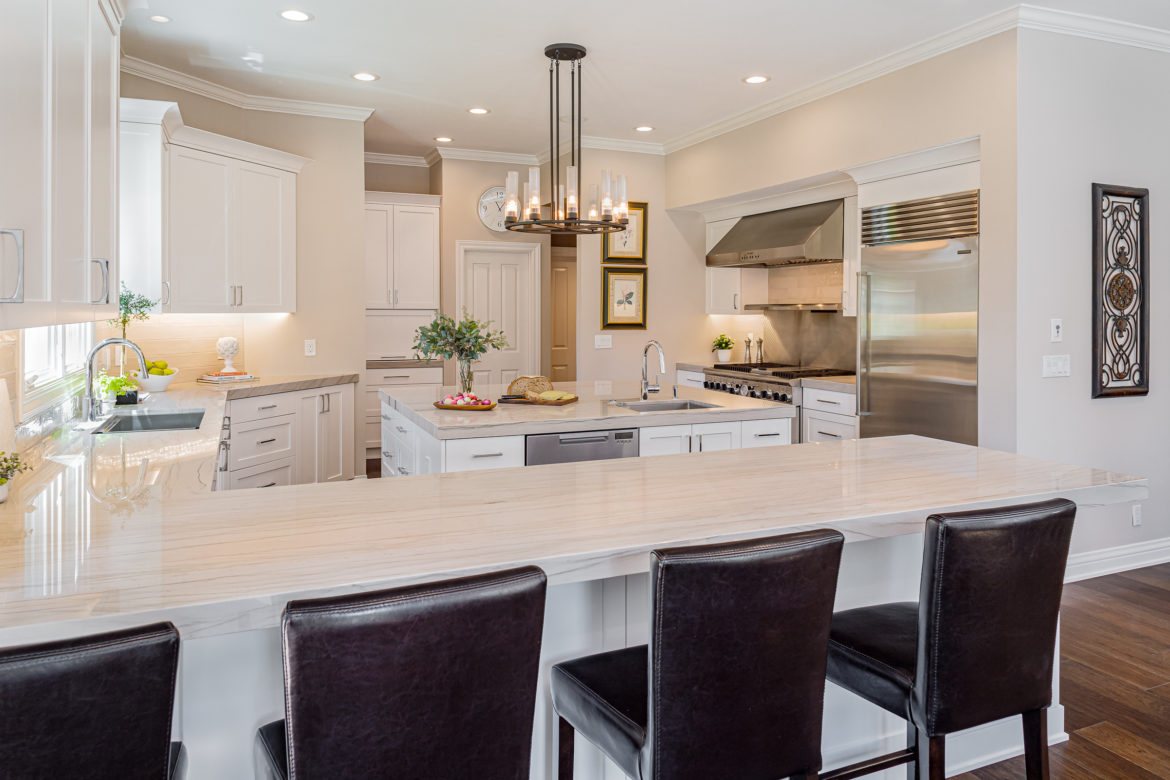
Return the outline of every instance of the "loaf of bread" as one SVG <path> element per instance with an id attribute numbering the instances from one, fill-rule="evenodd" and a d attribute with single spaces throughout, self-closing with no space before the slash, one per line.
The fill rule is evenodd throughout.
<path id="1" fill-rule="evenodd" d="M 520 376 L 509 385 L 507 395 L 523 395 L 530 400 L 534 400 L 527 395 L 531 392 L 537 395 L 553 388 L 552 382 L 547 377 L 541 376 Z"/>

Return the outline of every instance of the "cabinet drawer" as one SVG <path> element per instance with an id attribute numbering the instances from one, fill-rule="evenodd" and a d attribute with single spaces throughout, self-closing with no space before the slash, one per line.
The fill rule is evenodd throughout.
<path id="1" fill-rule="evenodd" d="M 643 427 L 639 431 L 639 457 L 687 453 L 691 451 L 691 426 L 687 425 Z"/>
<path id="2" fill-rule="evenodd" d="M 802 441 L 809 442 L 838 441 L 857 437 L 856 422 L 857 418 L 846 416 L 806 410 L 803 414 L 803 424 Z"/>
<path id="3" fill-rule="evenodd" d="M 228 404 L 228 415 L 231 419 L 233 432 L 237 423 L 241 423 L 296 413 L 298 409 L 298 393 L 282 393 L 270 395 L 231 400 Z"/>
<path id="4" fill-rule="evenodd" d="M 228 472 L 295 455 L 295 414 L 279 418 L 259 420 L 238 424 L 233 421 L 231 430 L 230 447 L 228 453 Z"/>
<path id="5" fill-rule="evenodd" d="M 676 371 L 676 383 L 681 386 L 703 389 L 704 373 L 680 369 Z"/>
<path id="6" fill-rule="evenodd" d="M 742 422 L 741 447 L 746 448 L 786 445 L 792 443 L 793 419 L 789 418 L 782 419 L 752 420 Z"/>
<path id="7" fill-rule="evenodd" d="M 365 373 L 366 377 L 366 385 L 375 387 L 408 384 L 441 384 L 443 369 L 439 367 L 421 367 L 419 368 L 401 368 L 367 369 Z"/>
<path id="8" fill-rule="evenodd" d="M 366 317 L 366 338 L 367 360 L 403 360 L 412 358 L 415 332 L 421 326 L 429 324 L 434 319 L 434 313 L 431 309 L 419 311 L 368 311 Z"/>
<path id="9" fill-rule="evenodd" d="M 724 423 L 709 423 L 691 425 L 691 452 L 706 452 L 739 449 L 741 445 L 741 423 L 737 421 Z"/>
<path id="10" fill-rule="evenodd" d="M 260 488 L 291 485 L 295 483 L 295 458 L 289 457 L 280 460 L 228 473 L 226 476 L 228 489 Z"/>
<path id="11" fill-rule="evenodd" d="M 488 437 L 472 439 L 450 440 L 445 442 L 445 472 L 467 471 L 520 466 L 525 466 L 525 436 L 505 436 L 503 437 Z"/>
<path id="12" fill-rule="evenodd" d="M 802 390 L 802 407 L 842 415 L 854 415 L 856 411 L 856 397 L 854 394 L 810 388 Z"/>

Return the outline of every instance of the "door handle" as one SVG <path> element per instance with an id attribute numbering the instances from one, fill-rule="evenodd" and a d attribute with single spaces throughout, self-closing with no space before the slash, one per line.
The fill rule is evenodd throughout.
<path id="1" fill-rule="evenodd" d="M 392 459 L 393 455 L 388 451 L 384 450 L 382 452 L 383 457 L 390 459 Z"/>
<path id="2" fill-rule="evenodd" d="M 411 473 L 404 467 L 398 467 L 398 472 L 402 475 L 408 475 Z"/>
<path id="3" fill-rule="evenodd" d="M 860 345 L 861 370 L 859 371 L 857 400 L 859 416 L 867 416 L 871 413 L 870 398 L 870 387 L 872 364 L 872 351 L 871 316 L 872 312 L 871 297 L 872 275 L 867 272 L 858 272 L 858 288 L 859 296 L 864 290 L 864 305 L 859 313 L 863 329 L 863 333 Z"/>
<path id="4" fill-rule="evenodd" d="M 268 438 L 270 439 L 261 440 L 257 441 L 257 445 L 263 445 L 275 442 L 277 438 Z"/>
<path id="5" fill-rule="evenodd" d="M 816 399 L 816 402 L 819 403 L 834 405 L 840 405 L 839 401 L 830 400 L 826 399 Z"/>
<path id="6" fill-rule="evenodd" d="M 14 291 L 11 296 L 0 298 L 0 303 L 23 303 L 23 289 L 25 265 L 25 257 L 23 229 L 8 229 L 0 228 L 0 235 L 9 235 L 13 237 L 17 248 L 17 279 Z"/>
<path id="7" fill-rule="evenodd" d="M 399 292 L 398 288 L 394 288 L 393 293 L 393 303 L 396 307 L 399 302 Z"/>
<path id="8" fill-rule="evenodd" d="M 395 426 L 395 427 L 398 432 L 405 434 L 407 433 L 407 429 L 401 426 Z"/>
<path id="9" fill-rule="evenodd" d="M 383 379 L 409 379 L 412 378 L 408 375 L 384 375 Z"/>
<path id="10" fill-rule="evenodd" d="M 238 305 L 242 306 L 244 303 L 244 286 L 240 285 L 238 288 L 239 301 Z"/>
<path id="11" fill-rule="evenodd" d="M 102 270 L 103 286 L 103 290 L 96 299 L 90 300 L 87 303 L 96 304 L 109 303 L 109 283 L 110 279 L 109 272 L 109 259 L 91 258 L 89 263 L 97 263 Z"/>
<path id="12" fill-rule="evenodd" d="M 739 293 L 733 293 L 733 311 L 739 311 Z"/>
<path id="13" fill-rule="evenodd" d="M 780 432 L 773 432 L 769 433 L 758 433 L 754 434 L 754 438 L 772 437 L 776 437 L 780 436 Z"/>
<path id="14" fill-rule="evenodd" d="M 832 438 L 842 438 L 839 434 L 832 433 L 827 431 L 816 431 L 817 434 L 820 435 L 828 436 Z"/>
<path id="15" fill-rule="evenodd" d="M 276 482 L 271 482 L 266 484 L 258 486 L 258 487 L 262 488 L 266 488 L 274 486 L 278 485 L 277 484 Z"/>
<path id="16" fill-rule="evenodd" d="M 472 455 L 472 459 L 485 458 L 500 457 L 504 456 L 502 452 L 496 452 L 492 453 L 476 453 Z"/>
<path id="17" fill-rule="evenodd" d="M 277 408 L 277 404 L 271 404 L 258 407 L 258 411 L 260 411 Z"/>
<path id="18" fill-rule="evenodd" d="M 579 436 L 575 437 L 571 435 L 563 435 L 558 437 L 558 442 L 562 444 L 595 443 L 608 441 L 608 435 L 595 435 Z"/>
<path id="19" fill-rule="evenodd" d="M 165 280 L 161 282 L 165 289 L 165 298 L 161 301 L 161 305 L 165 306 L 170 305 L 171 301 L 171 285 L 169 281 Z"/>
<path id="20" fill-rule="evenodd" d="M 218 459 L 220 463 L 218 470 L 221 472 L 227 472 L 227 466 L 228 452 L 230 448 L 229 442 L 225 441 L 220 441 L 219 446 Z"/>

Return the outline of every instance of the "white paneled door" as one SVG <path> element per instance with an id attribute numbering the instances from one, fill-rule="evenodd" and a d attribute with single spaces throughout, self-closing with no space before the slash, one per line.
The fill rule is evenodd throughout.
<path id="1" fill-rule="evenodd" d="M 457 309 L 460 317 L 464 309 L 478 320 L 490 320 L 492 329 L 503 331 L 508 343 L 506 348 L 489 352 L 473 365 L 475 385 L 508 384 L 519 376 L 539 374 L 539 287 L 540 245 L 531 243 L 477 242 L 461 242 L 457 243 Z"/>

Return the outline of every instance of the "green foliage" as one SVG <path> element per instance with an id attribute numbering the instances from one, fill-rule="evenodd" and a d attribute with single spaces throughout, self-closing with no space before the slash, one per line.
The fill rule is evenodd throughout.
<path id="1" fill-rule="evenodd" d="M 433 322 L 417 329 L 413 348 L 416 358 L 433 359 L 437 357 L 474 361 L 491 349 L 499 349 L 509 346 L 502 331 L 491 331 L 491 321 L 477 321 L 464 311 L 463 319 L 457 323 L 452 317 L 439 312 Z"/>
<path id="2" fill-rule="evenodd" d="M 105 395 L 111 392 L 118 396 L 124 395 L 130 391 L 137 390 L 139 386 L 133 378 L 126 376 L 112 377 L 102 370 L 95 379 L 95 383 L 101 395 Z"/>
<path id="3" fill-rule="evenodd" d="M 108 320 L 109 325 L 121 328 L 123 338 L 127 337 L 127 329 L 130 322 L 135 321 L 144 321 L 150 318 L 150 310 L 159 302 L 152 300 L 145 296 L 134 293 L 123 282 L 121 286 L 121 292 L 119 296 L 119 318 Z"/>
<path id="4" fill-rule="evenodd" d="M 0 450 L 0 485 L 6 484 L 8 480 L 18 473 L 29 470 L 31 467 L 23 463 L 19 455 L 14 453 L 10 454 Z"/>
<path id="5" fill-rule="evenodd" d="M 734 345 L 734 341 L 724 334 L 720 334 L 713 342 L 713 350 L 731 349 Z"/>

